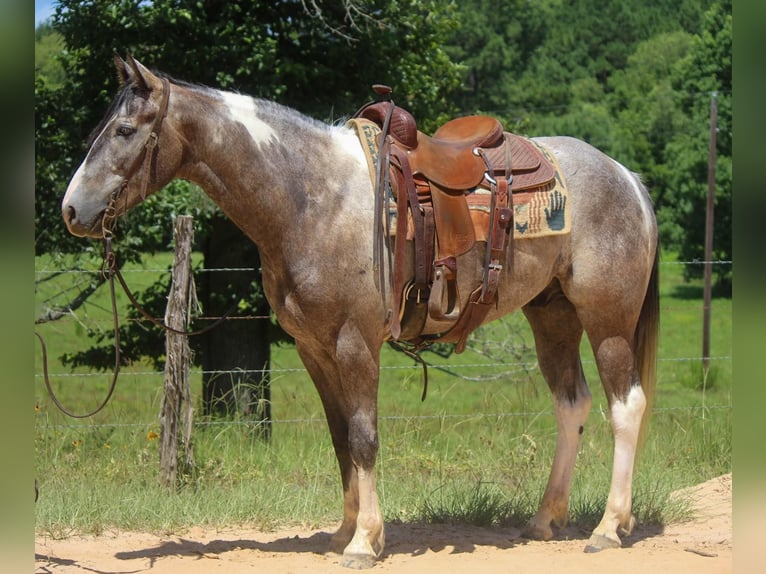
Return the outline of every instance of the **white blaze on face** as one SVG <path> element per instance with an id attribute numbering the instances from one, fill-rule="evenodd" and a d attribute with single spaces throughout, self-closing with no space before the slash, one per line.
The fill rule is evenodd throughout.
<path id="1" fill-rule="evenodd" d="M 237 94 L 225 92 L 223 96 L 234 120 L 243 124 L 248 131 L 254 143 L 258 146 L 271 144 L 277 140 L 277 136 L 272 127 L 258 117 L 255 100 L 249 97 Z M 220 137 L 220 131 L 215 136 Z"/>
<path id="2" fill-rule="evenodd" d="M 82 179 L 85 162 L 83 162 L 78 168 L 71 180 L 68 186 L 62 203 L 66 205 L 70 204 L 74 193 L 79 187 L 80 183 Z"/>

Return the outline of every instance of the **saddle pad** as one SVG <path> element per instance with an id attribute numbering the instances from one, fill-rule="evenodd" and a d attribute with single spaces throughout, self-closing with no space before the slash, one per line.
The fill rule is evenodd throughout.
<path id="1" fill-rule="evenodd" d="M 362 145 L 373 185 L 376 183 L 376 166 L 379 154 L 379 146 L 378 137 L 382 130 L 379 126 L 370 120 L 361 118 L 355 118 L 347 121 L 346 126 L 352 128 L 355 132 Z"/>
<path id="2" fill-rule="evenodd" d="M 569 233 L 571 224 L 571 209 L 565 180 L 555 156 L 545 147 L 531 140 L 526 140 L 538 148 L 551 163 L 555 172 L 554 180 L 543 187 L 513 192 L 514 230 L 514 239 L 532 238 Z M 486 241 L 487 231 L 489 227 L 489 211 L 490 195 L 488 189 L 478 188 L 466 197 L 473 222 L 477 241 Z"/>

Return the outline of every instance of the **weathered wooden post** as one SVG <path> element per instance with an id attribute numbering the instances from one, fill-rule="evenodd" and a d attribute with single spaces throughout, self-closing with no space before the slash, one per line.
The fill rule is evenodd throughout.
<path id="1" fill-rule="evenodd" d="M 705 260 L 704 264 L 703 321 L 703 338 L 702 359 L 703 377 L 707 377 L 709 369 L 710 353 L 710 332 L 712 288 L 712 263 L 713 249 L 715 186 L 716 162 L 717 107 L 717 92 L 713 92 L 711 96 L 710 115 L 710 126 L 707 192 L 704 256 Z"/>
<path id="2" fill-rule="evenodd" d="M 194 465 L 193 447 L 191 434 L 193 414 L 190 393 L 190 351 L 187 336 L 166 330 L 166 362 L 164 376 L 164 392 L 160 415 L 160 483 L 169 488 L 175 488 L 179 482 L 179 477 L 189 473 Z M 191 252 L 193 240 L 193 218 L 186 216 L 179 216 L 176 220 L 174 232 L 175 244 L 175 255 L 173 264 L 171 285 L 165 317 L 165 324 L 174 329 L 183 331 L 187 328 L 189 321 L 189 309 L 192 286 L 191 263 Z"/>

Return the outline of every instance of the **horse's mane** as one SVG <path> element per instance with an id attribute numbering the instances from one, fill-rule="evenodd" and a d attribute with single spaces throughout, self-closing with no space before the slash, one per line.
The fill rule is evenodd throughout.
<path id="1" fill-rule="evenodd" d="M 296 110 L 274 101 L 245 94 L 241 94 L 253 99 L 261 109 L 269 109 L 279 116 L 289 115 L 294 119 L 304 122 L 309 127 L 322 130 L 328 130 L 338 126 L 331 126 L 326 123 L 306 115 Z M 126 82 L 121 88 L 110 104 L 98 125 L 93 129 L 88 138 L 87 143 L 88 149 L 92 146 L 95 140 L 119 108 L 124 105 L 129 105 L 135 95 L 131 85 Z M 152 70 L 152 73 L 161 78 L 167 79 L 172 84 L 190 89 L 213 94 L 222 91 L 202 84 L 189 82 L 175 78 L 164 72 Z"/>

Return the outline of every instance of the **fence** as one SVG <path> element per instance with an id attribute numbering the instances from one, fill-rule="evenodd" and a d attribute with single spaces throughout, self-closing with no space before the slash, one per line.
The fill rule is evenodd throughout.
<path id="1" fill-rule="evenodd" d="M 535 371 L 537 367 L 535 360 L 504 362 L 491 361 L 459 364 L 452 364 L 448 361 L 430 367 L 449 372 L 467 382 L 478 381 L 505 380 L 514 373 Z M 83 278 L 91 283 L 99 272 L 94 265 L 94 269 L 56 269 L 46 268 L 35 271 L 41 285 L 48 284 L 51 278 L 71 277 L 55 289 L 38 289 L 38 299 L 41 307 L 48 307 L 57 298 L 66 297 L 73 289 L 82 288 Z M 85 313 L 72 312 L 60 321 L 74 322 L 81 329 L 95 331 L 102 329 L 106 332 L 111 326 L 112 319 L 96 304 Z M 667 298 L 661 299 L 661 310 L 664 322 L 673 321 L 674 314 L 682 314 L 687 321 L 689 316 L 701 318 L 704 311 L 700 288 L 700 297 L 693 297 L 688 304 L 682 299 L 667 305 Z M 425 414 L 407 418 L 425 419 L 448 418 L 464 418 L 482 416 L 497 418 L 546 414 L 554 415 L 551 409 L 548 413 L 512 412 L 494 412 L 462 414 Z M 140 279 L 130 282 L 143 286 L 169 271 L 166 267 L 128 268 L 123 270 L 124 275 Z M 689 353 L 679 356 L 664 355 L 662 347 L 658 364 L 679 363 L 703 363 L 701 353 Z M 60 371 L 50 373 L 53 380 L 104 378 L 104 373 L 73 373 Z M 242 370 L 233 365 L 231 370 L 204 371 L 200 369 L 190 369 L 189 374 L 198 377 L 206 374 L 220 375 L 264 372 L 260 370 Z M 731 409 L 730 404 L 708 405 L 693 404 L 683 407 L 655 408 L 655 412 L 676 410 L 719 409 Z M 275 366 L 268 370 L 272 379 L 306 372 L 302 367 L 283 367 Z M 421 368 L 418 364 L 405 365 L 382 365 L 381 372 L 417 373 Z M 272 424 L 324 423 L 324 417 L 319 416 L 306 418 L 273 419 Z M 194 421 L 195 426 L 252 424 L 242 420 Z M 255 272 L 253 268 L 233 268 L 211 269 L 197 268 L 194 274 L 225 272 Z M 150 377 L 159 378 L 163 376 L 163 370 L 131 370 L 129 377 Z M 709 262 L 699 261 L 661 261 L 661 266 L 669 268 L 685 265 L 702 265 Z M 156 425 L 156 421 L 129 423 L 100 423 L 92 426 L 127 426 L 144 427 Z M 710 356 L 711 364 L 730 364 L 732 358 L 728 353 Z M 272 319 L 267 316 L 248 315 L 231 317 L 226 320 L 264 321 Z M 712 265 L 732 265 L 733 261 L 711 261 Z M 395 420 L 399 417 L 380 416 L 381 420 Z M 593 365 L 592 361 L 585 359 L 584 366 Z M 74 426 L 72 423 L 53 426 Z M 210 320 L 218 317 L 199 317 Z M 38 380 L 42 376 L 36 372 L 35 376 Z M 480 371 L 482 375 L 471 375 Z"/>

